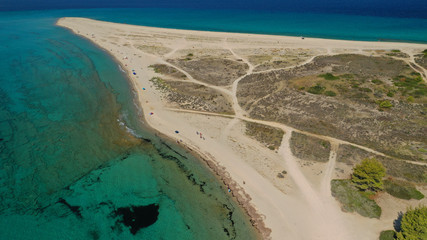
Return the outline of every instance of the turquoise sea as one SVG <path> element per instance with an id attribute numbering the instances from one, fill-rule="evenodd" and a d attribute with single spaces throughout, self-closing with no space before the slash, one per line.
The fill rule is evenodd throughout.
<path id="1" fill-rule="evenodd" d="M 72 34 L 67 30 L 54 25 L 59 17 L 78 16 L 123 23 L 162 27 L 201 30 L 258 33 L 360 40 L 390 40 L 427 43 L 427 19 L 378 17 L 350 15 L 231 10 L 165 9 L 72 9 L 66 10 L 0 12 L 0 229 L 0 239 L 255 239 L 256 235 L 247 217 L 231 198 L 225 189 L 201 162 L 174 144 L 158 137 L 140 121 L 142 113 L 134 102 L 134 94 L 126 78 L 110 56 L 87 41 Z"/>
<path id="2" fill-rule="evenodd" d="M 253 239 L 257 237 L 247 217 L 216 179 L 201 162 L 173 144 L 157 137 L 139 121 L 141 113 L 133 101 L 134 97 L 126 78 L 111 57 L 86 40 L 73 35 L 68 30 L 53 26 L 58 16 L 49 12 L 17 12 L 13 13 L 0 13 L 0 152 L 0 239 L 246 239 Z"/>

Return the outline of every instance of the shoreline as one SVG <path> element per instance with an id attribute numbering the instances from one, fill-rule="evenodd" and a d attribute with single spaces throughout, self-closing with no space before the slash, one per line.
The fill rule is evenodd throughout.
<path id="1" fill-rule="evenodd" d="M 226 190 L 227 186 L 231 191 L 231 197 L 242 209 L 247 215 L 252 225 L 255 229 L 257 233 L 261 235 L 261 239 L 270 239 L 271 229 L 266 227 L 261 214 L 257 212 L 256 208 L 250 203 L 251 198 L 230 176 L 228 172 L 216 162 L 213 156 L 205 154 L 194 146 L 188 143 L 179 143 L 178 146 L 186 150 L 194 157 L 201 161 L 222 185 Z M 107 50 L 87 38 L 91 42 L 108 53 L 117 64 L 125 71 L 127 80 L 130 85 L 133 95 L 134 93 L 133 100 L 135 100 L 140 111 L 144 113 L 143 107 L 138 99 L 139 95 L 134 81 L 132 81 L 132 76 L 125 66 L 124 67 L 120 61 Z M 154 128 L 148 123 L 147 118 L 144 114 L 142 114 L 143 120 L 147 124 L 143 127 L 148 129 L 156 136 L 167 141 L 170 141 L 170 143 L 165 142 L 165 144 L 173 144 L 176 140 Z"/>
<path id="2" fill-rule="evenodd" d="M 353 45 L 366 45 L 374 47 L 378 47 L 386 49 L 387 47 L 382 45 L 391 45 L 397 47 L 401 46 L 414 45 L 426 45 L 427 42 L 409 41 L 394 39 L 389 40 L 380 38 L 376 40 L 355 40 L 343 39 L 329 38 L 316 36 L 312 37 L 308 36 L 285 35 L 262 33 L 229 32 L 216 30 L 194 30 L 190 29 L 168 28 L 156 27 L 152 26 L 138 25 L 125 23 L 111 22 L 104 21 L 87 18 L 80 18 L 82 19 L 89 19 L 92 21 L 101 22 L 105 22 L 111 24 L 118 25 L 122 25 L 134 28 L 141 28 L 155 31 L 159 31 L 166 30 L 173 33 L 181 33 L 185 34 L 194 33 L 203 33 L 209 35 L 215 36 L 230 35 L 234 35 L 234 37 L 269 38 L 275 38 L 285 40 L 298 40 L 296 41 L 305 40 L 321 42 L 321 41 L 336 43 L 350 43 Z M 72 18 L 78 18 L 80 17 L 63 17 L 59 18 L 55 24 L 58 26 L 57 22 L 61 19 Z M 93 42 L 89 37 L 85 37 L 92 42 Z M 303 37 L 305 39 L 300 39 Z M 78 35 L 78 33 L 74 33 Z"/>
<path id="3" fill-rule="evenodd" d="M 192 156 L 196 158 L 208 168 L 208 169 L 223 186 L 226 190 L 227 186 L 231 191 L 231 197 L 242 209 L 246 214 L 255 230 L 261 237 L 261 239 L 270 239 L 271 229 L 266 227 L 262 216 L 250 202 L 251 198 L 230 176 L 230 174 L 225 171 L 223 167 L 219 166 L 216 162 L 214 157 L 206 155 L 200 150 L 188 143 L 179 143 L 178 146 L 188 151 Z M 144 118 L 139 120 L 141 124 L 144 124 L 144 127 L 154 135 L 166 141 L 165 144 L 173 144 L 176 140 L 154 128 L 149 123 L 144 113 L 144 109 L 140 100 L 138 101 L 139 96 L 137 89 L 136 84 L 132 79 L 132 75 L 126 66 L 109 51 L 92 40 L 88 37 L 75 33 L 72 29 L 62 26 L 78 36 L 83 37 L 96 46 L 106 52 L 125 74 L 133 95 L 133 100 L 137 105 L 142 114 L 140 117 Z M 55 25 L 59 26 L 56 21 Z M 170 143 L 166 142 L 170 140 Z"/>
<path id="4" fill-rule="evenodd" d="M 289 140 L 292 133 L 299 130 L 277 124 L 285 133 L 278 151 L 272 151 L 245 136 L 241 131 L 246 116 L 235 105 L 237 100 L 233 94 L 233 107 L 234 114 L 226 117 L 222 114 L 205 114 L 201 111 L 182 111 L 170 107 L 159 89 L 155 89 L 150 79 L 160 75 L 148 66 L 159 64 L 176 67 L 166 60 L 184 56 L 189 52 L 202 55 L 204 50 L 209 57 L 209 48 L 218 51 L 229 51 L 227 57 L 247 62 L 244 49 L 278 48 L 305 49 L 312 51 L 307 57 L 305 63 L 317 56 L 341 54 L 361 54 L 366 56 L 380 54 L 376 51 L 390 51 L 398 48 L 412 57 L 418 52 L 424 50 L 426 45 L 396 42 L 372 42 L 307 38 L 303 39 L 289 36 L 196 31 L 190 30 L 167 29 L 106 22 L 79 18 L 60 18 L 56 25 L 69 29 L 72 33 L 84 37 L 109 54 L 125 72 L 134 94 L 135 100 L 142 110 L 143 122 L 163 139 L 170 140 L 172 144 L 176 142 L 207 166 L 217 179 L 232 190 L 233 198 L 246 213 L 250 219 L 252 224 L 263 239 L 353 239 L 363 230 L 365 239 L 372 239 L 379 236 L 379 231 L 387 228 L 393 222 L 388 219 L 378 221 L 364 218 L 355 214 L 342 212 L 338 203 L 330 194 L 330 179 L 341 175 L 334 171 L 334 164 L 315 164 L 308 168 L 292 155 L 289 146 Z M 200 84 L 227 93 L 234 91 L 240 78 L 225 87 L 214 86 L 194 80 L 191 75 L 181 69 L 176 68 L 188 77 L 187 82 Z M 289 173 L 281 180 L 275 175 L 285 169 Z M 198 136 L 198 131 L 203 132 L 203 140 Z M 329 169 L 330 174 L 322 173 Z M 251 68 L 246 75 L 252 74 Z"/>

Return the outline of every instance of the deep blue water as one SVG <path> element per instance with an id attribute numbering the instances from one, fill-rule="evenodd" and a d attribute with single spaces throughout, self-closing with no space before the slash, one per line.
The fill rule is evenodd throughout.
<path id="1" fill-rule="evenodd" d="M 271 10 L 244 10 L 194 9 L 150 8 L 128 9 L 111 9 L 76 9 L 45 11 L 34 11 L 34 14 L 43 14 L 60 17 L 65 16 L 72 16 L 87 17 L 107 21 L 139 25 L 183 29 L 251 33 L 313 37 L 369 41 L 395 41 L 427 43 L 427 18 L 378 16 L 369 16 L 329 13 L 318 13 Z M 7 14 L 14 14 L 12 11 Z"/>
<path id="2" fill-rule="evenodd" d="M 141 121 L 141 112 L 133 103 L 134 96 L 126 78 L 111 57 L 86 40 L 72 34 L 67 30 L 54 25 L 59 12 L 0 12 L 0 122 L 0 229 L 0 239 L 254 239 L 256 235 L 248 219 L 222 186 L 201 162 L 176 146 L 154 135 Z"/>
<path id="3" fill-rule="evenodd" d="M 333 13 L 352 15 L 375 16 L 399 17 L 414 18 L 427 18 L 427 2 L 424 0 L 367 0 L 324 0 L 320 1 L 316 0 L 219 0 L 207 0 L 203 1 L 197 0 L 158 0 L 154 1 L 126 0 L 119 1 L 115 0 L 75 0 L 71 1 L 67 0 L 2 0 L 0 6 L 0 10 L 23 10 L 46 9 L 92 8 L 175 8 L 218 9 L 216 10 L 230 9 L 237 10 L 235 9 L 278 11 L 287 12 L 324 13 L 328 14 Z"/>

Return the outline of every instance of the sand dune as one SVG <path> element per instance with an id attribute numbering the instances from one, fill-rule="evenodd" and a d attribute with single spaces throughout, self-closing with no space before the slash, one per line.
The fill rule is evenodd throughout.
<path id="1" fill-rule="evenodd" d="M 145 120 L 151 127 L 191 149 L 221 170 L 217 172 L 230 187 L 233 193 L 253 219 L 254 224 L 260 231 L 264 239 L 356 239 L 377 239 L 381 230 L 392 229 L 393 214 L 396 208 L 390 210 L 384 209 L 384 217 L 380 219 L 368 219 L 353 213 L 345 213 L 340 210 L 339 203 L 330 195 L 330 180 L 339 174 L 335 171 L 336 147 L 344 141 L 323 136 L 333 143 L 328 163 L 314 163 L 307 167 L 302 165 L 302 161 L 293 156 L 289 146 L 289 140 L 292 132 L 299 130 L 277 123 L 250 119 L 238 103 L 236 91 L 240 79 L 255 72 L 255 66 L 244 51 L 254 52 L 272 48 L 309 49 L 316 52 L 297 64 L 302 65 L 311 61 L 316 55 L 325 54 L 331 55 L 345 52 L 369 55 L 373 53 L 365 50 L 380 50 L 399 49 L 411 56 L 424 49 L 425 45 L 404 43 L 344 41 L 277 36 L 165 29 L 111 23 L 79 18 L 61 18 L 57 24 L 70 29 L 75 33 L 89 39 L 113 55 L 129 75 L 145 114 Z M 149 66 L 155 64 L 164 64 L 175 68 L 186 75 L 188 79 L 178 81 L 195 83 L 220 92 L 230 100 L 234 114 L 208 113 L 202 111 L 181 109 L 165 100 L 160 89 L 156 89 L 149 80 L 158 75 Z M 188 49 L 208 55 L 222 54 L 228 58 L 248 64 L 245 74 L 233 80 L 232 85 L 218 86 L 196 79 L 184 68 L 172 63 L 169 59 L 179 56 L 186 57 Z M 252 121 L 282 129 L 285 133 L 278 151 L 273 151 L 246 135 L 244 121 Z M 277 174 L 284 170 L 288 173 L 282 178 L 278 178 Z M 179 134 L 174 133 L 179 129 Z"/>

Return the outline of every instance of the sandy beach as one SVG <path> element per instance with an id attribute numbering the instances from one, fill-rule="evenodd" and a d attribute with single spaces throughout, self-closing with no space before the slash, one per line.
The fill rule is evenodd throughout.
<path id="1" fill-rule="evenodd" d="M 290 69 L 311 62 L 316 56 L 355 53 L 367 56 L 381 55 L 393 49 L 398 49 L 409 56 L 403 59 L 426 79 L 427 71 L 414 61 L 415 55 L 427 48 L 424 44 L 381 42 L 362 42 L 279 36 L 166 29 L 112 23 L 80 18 L 60 18 L 56 25 L 68 28 L 76 34 L 88 39 L 107 51 L 117 60 L 132 82 L 145 116 L 145 122 L 151 127 L 201 157 L 229 188 L 230 192 L 248 213 L 254 226 L 259 230 L 263 239 L 314 239 L 343 240 L 378 239 L 379 233 L 383 230 L 391 229 L 399 211 L 405 211 L 407 206 L 416 206 L 427 203 L 427 199 L 404 201 L 395 199 L 385 194 L 379 197 L 378 202 L 384 211 L 380 219 L 369 219 L 354 213 L 341 212 L 340 204 L 331 195 L 331 178 L 347 178 L 352 168 L 336 161 L 336 152 L 340 144 L 349 144 L 379 155 L 384 153 L 341 139 L 312 133 L 276 122 L 251 118 L 239 104 L 237 93 L 240 80 L 254 73 L 267 72 L 277 69 Z M 214 96 L 231 104 L 222 104 L 220 100 L 214 101 L 219 107 L 215 111 L 179 107 L 194 104 L 183 99 L 179 104 L 167 100 L 162 89 L 152 79 L 163 76 L 150 67 L 157 64 L 172 67 L 183 74 L 179 75 L 172 71 L 170 78 L 179 86 L 196 85 L 215 92 Z M 225 84 L 219 84 L 203 81 L 189 72 L 190 67 L 185 68 L 176 63 L 175 59 L 193 59 L 195 55 L 200 55 L 231 59 L 235 62 L 236 75 L 222 76 Z M 328 162 L 307 162 L 297 158 L 291 152 L 290 139 L 293 132 L 302 133 L 329 141 L 332 145 Z M 248 122 L 263 125 L 283 131 L 283 135 L 277 149 L 272 150 L 246 134 L 245 126 Z M 274 67 L 257 64 L 253 57 L 254 53 L 264 56 L 281 49 L 287 49 L 289 55 L 302 55 L 289 61 L 289 65 L 282 65 Z M 426 195 L 427 189 L 424 185 L 420 190 Z M 337 172 L 337 168 L 345 169 Z"/>

